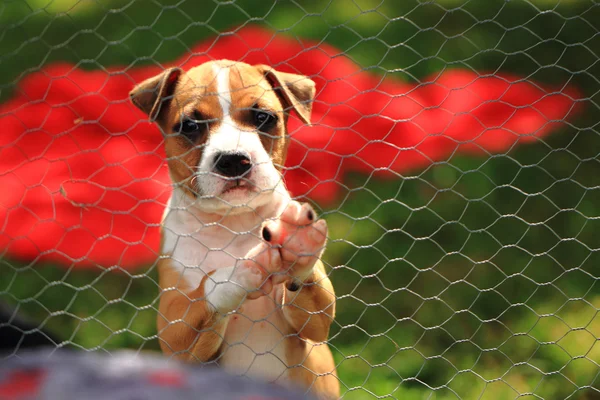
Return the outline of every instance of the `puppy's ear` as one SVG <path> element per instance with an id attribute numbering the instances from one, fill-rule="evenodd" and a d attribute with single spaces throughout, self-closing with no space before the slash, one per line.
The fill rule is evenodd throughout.
<path id="1" fill-rule="evenodd" d="M 173 94 L 176 85 L 182 72 L 180 68 L 169 68 L 160 74 L 144 81 L 139 84 L 129 93 L 132 103 L 142 111 L 149 115 L 151 121 L 155 121 L 159 116 L 161 112 L 167 108 Z"/>
<path id="2" fill-rule="evenodd" d="M 306 124 L 310 124 L 312 108 L 312 103 L 314 99 L 316 90 L 314 81 L 305 76 L 277 71 L 271 67 L 264 65 L 257 65 L 256 67 L 266 78 L 269 82 L 277 91 L 284 103 L 285 109 L 293 108 L 296 112 L 301 120 Z"/>

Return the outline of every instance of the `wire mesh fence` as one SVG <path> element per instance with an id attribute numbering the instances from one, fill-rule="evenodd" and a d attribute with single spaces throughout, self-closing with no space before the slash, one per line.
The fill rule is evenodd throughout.
<path id="1" fill-rule="evenodd" d="M 322 259 L 337 297 L 337 313 L 328 338 L 344 399 L 381 398 L 424 399 L 600 398 L 600 291 L 599 274 L 600 162 L 599 106 L 600 94 L 600 4 L 594 0 L 475 1 L 471 0 L 407 1 L 346 0 L 310 1 L 248 1 L 6 0 L 0 4 L 0 249 L 0 301 L 13 308 L 0 330 L 17 325 L 17 313 L 35 322 L 3 357 L 14 358 L 32 336 L 43 332 L 54 346 L 106 352 L 125 347 L 143 352 L 160 350 L 156 322 L 159 304 L 158 259 L 162 215 L 172 192 L 162 134 L 129 100 L 129 91 L 140 82 L 174 66 L 187 69 L 218 58 L 267 65 L 282 71 L 307 76 L 317 84 L 310 128 L 293 116 L 289 120 L 290 147 L 283 175 L 292 195 L 310 202 L 329 226 L 328 245 Z"/>

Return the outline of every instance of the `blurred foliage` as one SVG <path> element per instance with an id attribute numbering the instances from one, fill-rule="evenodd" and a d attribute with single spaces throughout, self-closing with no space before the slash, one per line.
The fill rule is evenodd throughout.
<path id="1" fill-rule="evenodd" d="M 262 24 L 288 35 L 328 42 L 371 72 L 413 82 L 448 68 L 466 68 L 481 73 L 510 72 L 547 83 L 577 85 L 587 98 L 583 115 L 547 139 L 532 145 L 518 146 L 503 154 L 478 157 L 453 156 L 422 171 L 387 179 L 356 175 L 346 177 L 343 186 L 346 195 L 337 205 L 323 210 L 332 231 L 326 258 L 338 296 L 339 313 L 330 340 L 347 400 L 385 396 L 406 399 L 600 398 L 600 289 L 598 266 L 600 259 L 600 136 L 597 131 L 600 99 L 600 4 L 590 0 L 477 1 L 473 0 L 416 1 L 412 0 L 202 1 L 90 1 L 4 0 L 0 5 L 0 100 L 6 100 L 20 77 L 55 60 L 69 61 L 89 70 L 121 65 L 129 67 L 171 61 L 203 39 L 247 23 Z M 120 347 L 157 350 L 155 323 L 157 288 L 155 271 L 141 269 L 138 276 L 108 270 L 84 271 L 4 260 L 0 272 L 0 299 L 13 303 L 64 339 L 64 345 L 109 351 Z"/>

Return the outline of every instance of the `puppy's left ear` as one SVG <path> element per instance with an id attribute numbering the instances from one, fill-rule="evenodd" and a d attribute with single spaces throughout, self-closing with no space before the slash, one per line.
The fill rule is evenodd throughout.
<path id="1" fill-rule="evenodd" d="M 266 78 L 269 82 L 278 92 L 284 103 L 285 109 L 293 108 L 304 123 L 310 125 L 312 108 L 312 104 L 316 93 L 315 82 L 305 76 L 277 71 L 271 67 L 264 65 L 257 65 L 256 67 Z"/>
<path id="2" fill-rule="evenodd" d="M 155 121 L 159 116 L 161 112 L 167 108 L 176 85 L 182 72 L 180 68 L 169 68 L 160 74 L 144 81 L 139 84 L 129 93 L 132 103 L 142 111 L 149 115 L 151 121 Z"/>

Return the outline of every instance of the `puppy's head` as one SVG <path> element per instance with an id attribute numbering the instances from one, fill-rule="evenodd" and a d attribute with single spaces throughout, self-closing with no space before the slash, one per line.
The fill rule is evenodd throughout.
<path id="1" fill-rule="evenodd" d="M 226 212 L 235 206 L 248 205 L 255 207 L 267 204 L 275 191 L 283 186 L 279 171 L 284 164 L 289 140 L 286 129 L 289 112 L 293 108 L 303 122 L 309 123 L 315 89 L 314 82 L 304 76 L 280 72 L 263 65 L 251 66 L 245 63 L 223 60 L 205 63 L 186 72 L 176 68 L 172 68 L 139 84 L 130 93 L 132 102 L 160 126 L 165 136 L 166 153 L 172 179 L 179 186 L 205 211 Z"/>

